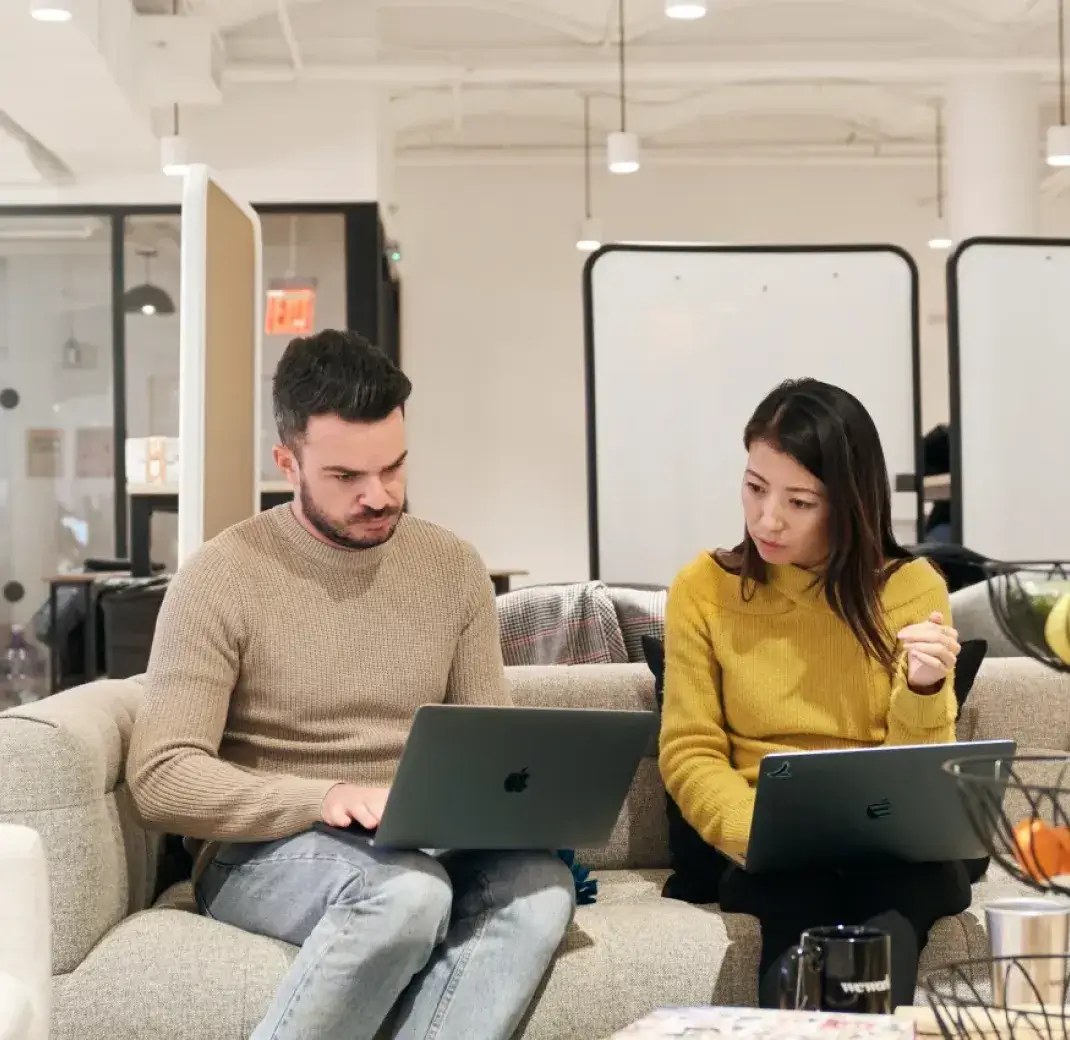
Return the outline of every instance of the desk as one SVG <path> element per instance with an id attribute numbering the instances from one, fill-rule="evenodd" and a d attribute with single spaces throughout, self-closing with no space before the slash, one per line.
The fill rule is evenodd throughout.
<path id="1" fill-rule="evenodd" d="M 60 642 L 58 632 L 58 590 L 63 587 L 77 587 L 82 590 L 85 620 L 84 626 L 83 667 L 82 682 L 89 682 L 97 677 L 97 632 L 96 615 L 98 582 L 109 578 L 129 576 L 129 572 L 75 572 L 55 575 L 48 579 L 49 589 L 49 629 L 51 634 L 49 648 L 49 687 L 51 694 L 60 690 Z"/>
<path id="2" fill-rule="evenodd" d="M 946 474 L 938 474 L 924 477 L 923 484 L 923 495 L 924 501 L 929 502 L 945 501 L 950 499 L 950 476 Z M 916 473 L 900 473 L 895 475 L 894 488 L 895 492 L 914 492 L 918 490 Z"/>
<path id="3" fill-rule="evenodd" d="M 178 513 L 179 499 L 177 486 L 168 484 L 159 485 L 129 484 L 127 490 L 130 506 L 131 572 L 133 577 L 149 577 L 151 573 L 151 522 L 154 512 Z M 293 495 L 293 490 L 290 484 L 284 481 L 268 481 L 260 484 L 260 509 L 265 510 L 291 500 Z"/>
<path id="4" fill-rule="evenodd" d="M 493 569 L 489 571 L 494 587 L 495 595 L 500 595 L 510 591 L 512 577 L 526 576 L 529 572 L 525 570 L 499 570 Z"/>

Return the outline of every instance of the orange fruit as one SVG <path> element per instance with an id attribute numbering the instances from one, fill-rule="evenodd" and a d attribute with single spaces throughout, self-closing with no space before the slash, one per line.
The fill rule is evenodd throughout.
<path id="1" fill-rule="evenodd" d="M 1053 826 L 1040 819 L 1024 819 L 1015 827 L 1014 834 L 1016 858 L 1024 871 L 1037 881 L 1047 881 L 1058 875 L 1070 873 L 1070 831 L 1064 826 Z"/>

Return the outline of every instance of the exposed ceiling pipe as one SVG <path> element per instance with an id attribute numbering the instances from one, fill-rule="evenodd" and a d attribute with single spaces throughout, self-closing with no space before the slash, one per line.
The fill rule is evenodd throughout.
<path id="1" fill-rule="evenodd" d="M 788 59 L 773 61 L 655 61 L 633 58 L 628 75 L 632 85 L 689 86 L 732 83 L 830 80 L 867 85 L 874 82 L 940 84 L 950 76 L 976 73 L 993 74 L 999 72 L 1050 75 L 1054 69 L 1051 60 L 1040 56 L 1002 59 L 946 58 L 860 61 L 856 60 Z M 302 67 L 301 79 L 313 82 L 368 84 L 401 88 L 490 85 L 595 86 L 615 87 L 618 79 L 617 62 L 587 60 L 475 66 L 469 64 L 421 62 L 384 62 L 372 64 L 315 64 Z M 228 66 L 223 74 L 227 83 L 284 83 L 296 79 L 295 69 L 281 65 L 237 62 Z"/>
<path id="2" fill-rule="evenodd" d="M 301 73 L 304 69 L 304 63 L 299 44 L 293 29 L 288 7 L 288 0 L 277 0 L 277 17 L 281 31 L 288 49 L 293 70 L 297 73 Z"/>
<path id="3" fill-rule="evenodd" d="M 0 132 L 18 142 L 25 150 L 31 164 L 46 182 L 57 184 L 68 183 L 73 180 L 73 174 L 70 168 L 54 153 L 47 148 L 4 112 L 0 111 Z"/>

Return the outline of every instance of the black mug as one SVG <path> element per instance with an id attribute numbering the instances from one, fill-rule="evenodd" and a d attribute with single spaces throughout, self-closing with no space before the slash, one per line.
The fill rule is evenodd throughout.
<path id="1" fill-rule="evenodd" d="M 786 1010 L 807 1010 L 869 1014 L 892 1014 L 890 937 L 883 931 L 863 926 L 829 926 L 810 929 L 802 934 L 799 946 L 789 952 L 781 967 L 779 983 L 781 1009 Z"/>

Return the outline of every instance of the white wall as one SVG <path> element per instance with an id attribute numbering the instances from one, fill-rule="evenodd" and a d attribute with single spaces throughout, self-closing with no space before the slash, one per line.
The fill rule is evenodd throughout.
<path id="1" fill-rule="evenodd" d="M 529 582 L 581 580 L 588 572 L 581 278 L 584 257 L 573 247 L 583 204 L 580 168 L 462 167 L 403 167 L 397 172 L 398 226 L 403 245 L 403 364 L 414 383 L 410 428 L 412 509 L 471 538 L 491 566 L 526 568 Z M 632 178 L 596 174 L 595 211 L 605 222 L 607 235 L 619 240 L 810 243 L 892 242 L 912 252 L 920 269 L 923 349 L 923 428 L 948 418 L 944 270 L 945 256 L 926 247 L 933 215 L 931 172 L 922 167 L 786 168 L 651 166 Z M 1045 233 L 1070 233 L 1070 207 L 1061 203 L 1047 206 Z M 636 473 L 635 495 L 658 495 L 658 473 Z"/>

